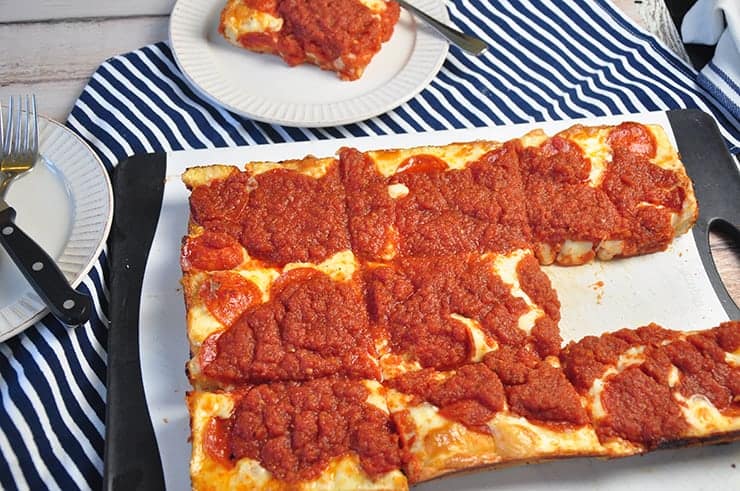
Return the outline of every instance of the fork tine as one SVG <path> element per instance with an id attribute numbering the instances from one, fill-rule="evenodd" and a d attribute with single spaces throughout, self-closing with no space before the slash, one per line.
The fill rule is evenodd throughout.
<path id="1" fill-rule="evenodd" d="M 15 131 L 13 138 L 13 153 L 17 154 L 21 152 L 21 141 L 22 127 L 21 129 L 22 121 L 22 113 L 21 96 L 17 96 L 17 101 L 15 105 L 15 111 L 14 116 L 16 120 Z"/>
<path id="2" fill-rule="evenodd" d="M 12 142 L 14 130 L 14 120 L 13 116 L 14 112 L 14 100 L 13 96 L 10 96 L 8 102 L 7 116 L 8 120 L 7 127 L 4 136 L 3 149 L 6 156 L 10 155 L 12 148 Z"/>
<path id="3" fill-rule="evenodd" d="M 0 163 L 4 159 L 6 155 L 5 146 L 5 133 L 3 111 L 2 106 L 0 106 Z"/>
<path id="4" fill-rule="evenodd" d="M 35 93 L 30 96 L 31 107 L 30 120 L 32 124 L 31 133 L 30 138 L 31 136 L 30 152 L 35 158 L 38 153 L 38 120 L 36 108 L 36 102 Z"/>

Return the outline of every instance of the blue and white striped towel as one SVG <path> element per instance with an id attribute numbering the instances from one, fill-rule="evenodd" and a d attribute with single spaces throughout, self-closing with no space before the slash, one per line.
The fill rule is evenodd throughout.
<path id="1" fill-rule="evenodd" d="M 490 42 L 491 49 L 480 58 L 470 58 L 453 48 L 439 74 L 421 94 L 396 109 L 370 120 L 335 128 L 314 129 L 281 127 L 243 119 L 208 103 L 189 86 L 175 64 L 168 45 L 162 42 L 106 61 L 94 74 L 69 116 L 68 125 L 94 147 L 109 169 L 126 156 L 146 152 L 332 138 L 507 124 L 668 109 L 696 107 L 715 115 L 731 152 L 740 151 L 740 121 L 695 82 L 696 72 L 644 31 L 634 26 L 607 0 L 588 2 L 506 1 L 453 0 L 448 3 L 452 21 Z M 28 488 L 97 489 L 101 486 L 104 429 L 107 321 L 106 258 L 104 253 L 82 286 L 98 298 L 96 313 L 89 324 L 76 330 L 69 330 L 50 317 L 0 347 L 0 487 L 5 489 Z"/>

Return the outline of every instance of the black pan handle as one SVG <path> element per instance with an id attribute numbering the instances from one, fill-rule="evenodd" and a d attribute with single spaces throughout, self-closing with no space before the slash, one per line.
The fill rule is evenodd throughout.
<path id="1" fill-rule="evenodd" d="M 29 283 L 47 306 L 52 314 L 65 324 L 73 326 L 83 324 L 89 320 L 91 302 L 89 296 L 78 292 L 72 288 L 52 258 L 14 222 L 16 212 L 11 206 L 0 211 L 0 244 L 4 247 Z"/>

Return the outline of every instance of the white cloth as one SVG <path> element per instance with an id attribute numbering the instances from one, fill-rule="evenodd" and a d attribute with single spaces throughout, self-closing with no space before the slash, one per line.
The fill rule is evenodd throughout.
<path id="1" fill-rule="evenodd" d="M 714 57 L 700 72 L 696 82 L 708 91 L 736 117 L 740 119 L 740 0 L 698 0 L 685 15 L 681 28 L 681 33 L 684 43 L 716 45 Z"/>

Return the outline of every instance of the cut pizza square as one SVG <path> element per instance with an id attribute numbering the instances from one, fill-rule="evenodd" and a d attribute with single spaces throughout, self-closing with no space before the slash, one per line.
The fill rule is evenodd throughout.
<path id="1" fill-rule="evenodd" d="M 340 166 L 348 204 L 349 226 L 353 250 L 362 259 L 376 261 L 390 260 L 396 257 L 424 257 L 486 252 L 507 253 L 529 246 L 529 231 L 515 145 L 484 141 L 466 143 L 364 152 L 344 147 L 339 153 Z"/>
<path id="2" fill-rule="evenodd" d="M 697 219 L 698 209 L 691 183 L 679 158 L 661 126 L 624 123 L 617 126 L 588 127 L 576 125 L 550 138 L 539 129 L 521 137 L 520 164 L 527 202 L 527 211 L 533 237 L 533 248 L 542 264 L 576 265 L 586 263 L 596 257 L 605 261 L 617 256 L 631 256 L 664 250 L 674 238 L 686 232 Z"/>
<path id="3" fill-rule="evenodd" d="M 380 384 L 376 381 L 323 378 L 305 382 L 285 382 L 244 387 L 234 392 L 190 392 L 188 396 L 192 433 L 191 479 L 194 490 L 261 489 L 327 490 L 333 489 L 382 490 L 402 490 L 408 487 L 406 478 L 400 470 L 400 450 Z"/>
<path id="4" fill-rule="evenodd" d="M 597 337 L 590 336 L 566 346 L 561 355 L 564 373 L 587 402 L 586 406 L 602 444 L 621 453 L 641 453 L 662 447 L 681 446 L 707 441 L 720 441 L 736 438 L 740 431 L 740 321 L 729 321 L 709 330 L 692 332 L 671 331 L 654 324 L 635 329 L 623 329 Z"/>
<path id="5" fill-rule="evenodd" d="M 183 179 L 191 190 L 191 223 L 182 250 L 183 285 L 192 358 L 188 365 L 188 373 L 195 388 L 231 387 L 241 384 L 285 380 L 301 380 L 338 374 L 359 378 L 380 378 L 375 346 L 385 343 L 380 332 L 369 323 L 364 303 L 364 291 L 357 261 L 349 248 L 342 191 L 338 184 L 338 171 L 334 159 L 307 159 L 282 163 L 249 163 L 245 172 L 226 166 L 212 166 L 188 170 Z M 272 214 L 281 218 L 267 219 Z"/>
<path id="6" fill-rule="evenodd" d="M 560 370 L 556 356 L 543 360 L 528 348 L 503 347 L 484 356 L 482 362 L 468 364 L 451 371 L 422 370 L 408 373 L 384 382 L 388 390 L 388 405 L 400 435 L 403 450 L 404 470 L 412 484 L 454 472 L 484 467 L 499 467 L 576 456 L 604 456 L 606 452 L 592 427 L 582 399 Z"/>
<path id="7" fill-rule="evenodd" d="M 220 16 L 219 31 L 231 44 L 253 51 L 278 55 L 290 66 L 306 63 L 314 64 L 325 70 L 334 71 L 342 80 L 355 80 L 361 77 L 365 69 L 384 43 L 390 39 L 400 14 L 399 6 L 395 1 L 375 0 L 334 0 L 330 1 L 282 0 L 259 1 L 255 0 L 228 0 Z"/>
<path id="8" fill-rule="evenodd" d="M 561 342 L 558 326 L 560 304 L 547 276 L 542 272 L 536 259 L 529 251 L 517 250 L 507 255 L 490 253 L 426 258 L 400 258 L 389 262 L 364 264 L 364 277 L 370 321 L 387 333 L 388 345 L 379 347 L 380 365 L 384 379 L 423 368 L 452 369 L 473 361 L 480 361 L 486 353 L 504 346 L 519 347 L 528 346 L 542 358 L 559 353 Z"/>

